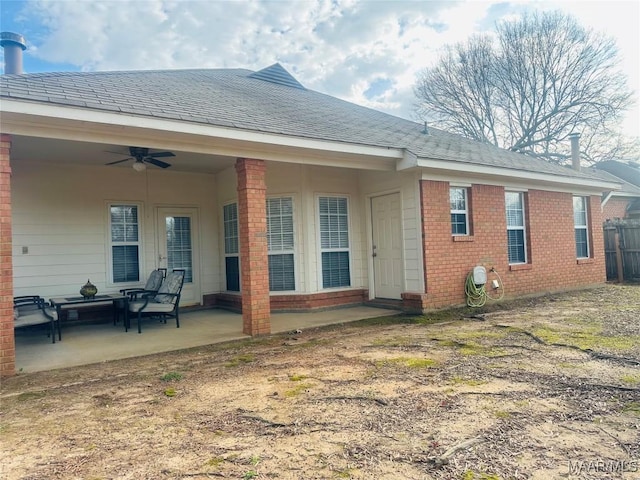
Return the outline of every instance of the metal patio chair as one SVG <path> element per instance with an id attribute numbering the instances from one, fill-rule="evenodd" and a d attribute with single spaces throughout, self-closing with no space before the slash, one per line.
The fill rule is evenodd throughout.
<path id="1" fill-rule="evenodd" d="M 175 269 L 168 274 L 157 292 L 139 294 L 136 299 L 129 301 L 128 310 L 130 319 L 132 314 L 137 315 L 138 333 L 141 333 L 141 323 L 143 317 L 149 317 L 158 318 L 165 323 L 171 317 L 176 319 L 176 327 L 180 328 L 179 319 L 179 305 L 182 287 L 184 283 L 185 273 L 185 269 Z M 125 329 L 128 330 L 130 321 L 126 319 L 125 324 Z"/>
<path id="2" fill-rule="evenodd" d="M 55 344 L 55 331 L 57 326 L 58 338 L 61 342 L 61 331 L 59 319 L 55 308 L 51 307 L 44 299 L 36 295 L 31 296 L 22 296 L 14 297 L 13 301 L 14 305 L 14 328 L 22 328 L 40 325 L 48 325 L 47 334 L 52 340 Z"/>
<path id="3" fill-rule="evenodd" d="M 129 301 L 132 301 L 145 294 L 157 293 L 161 286 L 166 276 L 167 272 L 167 268 L 158 268 L 151 272 L 144 287 L 128 288 L 119 290 L 120 293 L 129 297 Z M 121 315 L 125 316 L 125 301 L 121 300 L 114 302 L 114 326 L 117 323 Z"/>

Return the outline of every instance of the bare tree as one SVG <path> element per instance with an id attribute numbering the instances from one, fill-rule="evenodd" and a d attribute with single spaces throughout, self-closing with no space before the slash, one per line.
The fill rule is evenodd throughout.
<path id="1" fill-rule="evenodd" d="M 620 72 L 618 50 L 612 39 L 580 26 L 573 17 L 559 12 L 528 15 L 519 20 L 497 24 L 495 39 L 489 35 L 473 37 L 466 42 L 449 47 L 436 65 L 422 72 L 415 87 L 419 116 L 449 131 L 515 151 L 543 158 L 561 164 L 570 157 L 568 137 L 571 132 L 581 132 L 583 140 L 583 156 L 591 162 L 620 155 L 637 155 L 638 143 L 624 139 L 615 131 L 623 112 L 632 105 L 632 96 L 626 85 L 626 77 Z"/>

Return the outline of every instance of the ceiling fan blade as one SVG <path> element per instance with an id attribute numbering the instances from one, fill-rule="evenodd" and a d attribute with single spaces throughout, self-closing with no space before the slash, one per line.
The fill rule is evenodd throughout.
<path id="1" fill-rule="evenodd" d="M 174 153 L 167 151 L 163 151 L 165 152 L 160 152 L 152 153 L 147 156 L 151 157 L 174 157 L 175 155 Z"/>
<path id="2" fill-rule="evenodd" d="M 107 163 L 104 165 L 113 165 L 117 164 L 134 159 L 131 157 L 129 157 L 124 159 L 112 162 Z"/>
<path id="3" fill-rule="evenodd" d="M 171 164 L 162 161 L 154 158 L 152 157 L 148 157 L 144 159 L 144 161 L 152 164 L 158 167 L 162 168 L 166 168 L 171 166 Z"/>

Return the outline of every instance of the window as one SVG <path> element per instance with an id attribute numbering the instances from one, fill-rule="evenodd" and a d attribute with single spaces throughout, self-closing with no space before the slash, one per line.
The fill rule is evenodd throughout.
<path id="1" fill-rule="evenodd" d="M 295 290 L 294 253 L 293 199 L 289 197 L 269 198 L 266 202 L 267 226 L 267 234 L 269 258 L 269 283 L 271 291 L 286 291 Z"/>
<path id="2" fill-rule="evenodd" d="M 184 283 L 193 283 L 193 254 L 191 217 L 187 216 L 165 216 L 166 247 L 167 249 L 167 266 L 170 271 L 174 269 L 181 269 L 185 270 L 185 274 Z"/>
<path id="3" fill-rule="evenodd" d="M 524 197 L 522 193 L 514 192 L 505 192 L 508 248 L 508 259 L 510 264 L 527 263 L 526 252 L 525 212 L 524 209 Z"/>
<path id="4" fill-rule="evenodd" d="M 468 209 L 467 194 L 467 188 L 461 187 L 450 187 L 451 231 L 452 235 L 469 235 Z"/>
<path id="5" fill-rule="evenodd" d="M 240 291 L 239 253 L 239 238 L 238 213 L 237 202 L 223 206 L 224 237 L 225 264 L 226 284 L 226 291 Z"/>
<path id="6" fill-rule="evenodd" d="M 576 258 L 589 258 L 588 226 L 587 209 L 586 197 L 573 197 L 573 207 L 575 232 L 576 252 Z"/>
<path id="7" fill-rule="evenodd" d="M 110 229 L 111 259 L 112 282 L 117 283 L 136 282 L 140 281 L 140 237 L 139 233 L 140 227 L 139 223 L 138 206 L 134 205 L 110 205 Z"/>
<path id="8" fill-rule="evenodd" d="M 347 198 L 341 197 L 319 197 L 319 214 L 322 279 L 323 288 L 347 287 L 351 285 L 350 278 L 348 211 Z"/>

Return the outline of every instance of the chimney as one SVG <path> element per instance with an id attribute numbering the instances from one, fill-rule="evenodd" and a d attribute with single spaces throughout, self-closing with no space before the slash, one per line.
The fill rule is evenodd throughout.
<path id="1" fill-rule="evenodd" d="M 5 63 L 4 74 L 19 74 L 23 73 L 23 63 L 22 52 L 27 49 L 24 38 L 22 35 L 10 32 L 0 32 L 0 46 L 4 48 L 4 61 Z"/>
<path id="2" fill-rule="evenodd" d="M 568 135 L 571 141 L 571 150 L 572 168 L 577 171 L 581 171 L 580 158 L 580 133 L 572 133 Z"/>

